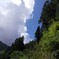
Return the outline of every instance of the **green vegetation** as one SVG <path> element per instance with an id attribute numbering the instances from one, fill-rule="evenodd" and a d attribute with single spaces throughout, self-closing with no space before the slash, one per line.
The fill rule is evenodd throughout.
<path id="1" fill-rule="evenodd" d="M 24 45 L 23 41 L 24 39 L 24 37 L 17 38 L 13 44 L 12 43 L 11 47 L 6 50 L 4 50 L 0 51 L 0 59 L 59 59 L 59 0 L 47 0 L 44 5 L 43 8 L 43 12 L 42 10 L 40 21 L 39 19 L 39 24 L 42 23 L 42 25 L 41 29 L 39 25 L 35 33 L 35 40 L 28 43 L 29 44 Z"/>

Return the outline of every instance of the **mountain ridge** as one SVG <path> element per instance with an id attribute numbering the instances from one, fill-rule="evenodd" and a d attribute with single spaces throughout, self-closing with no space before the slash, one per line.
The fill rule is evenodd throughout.
<path id="1" fill-rule="evenodd" d="M 0 50 L 4 50 L 8 48 L 8 46 L 2 42 L 0 40 Z"/>

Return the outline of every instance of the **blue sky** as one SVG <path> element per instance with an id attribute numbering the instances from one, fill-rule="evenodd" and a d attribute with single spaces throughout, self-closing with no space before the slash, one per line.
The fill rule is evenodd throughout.
<path id="1" fill-rule="evenodd" d="M 38 21 L 40 17 L 42 10 L 45 0 L 36 0 L 35 3 L 34 11 L 33 14 L 33 18 L 28 21 L 27 22 L 28 33 L 30 34 L 30 38 L 34 38 L 34 34 L 36 30 L 38 25 Z"/>

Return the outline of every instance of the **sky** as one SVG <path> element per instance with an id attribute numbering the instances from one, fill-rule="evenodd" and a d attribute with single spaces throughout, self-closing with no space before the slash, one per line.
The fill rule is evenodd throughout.
<path id="1" fill-rule="evenodd" d="M 14 42 L 16 38 L 23 36 L 24 36 L 24 43 L 28 43 L 29 41 L 33 40 L 34 36 L 34 33 L 38 25 L 38 20 L 42 11 L 42 9 L 44 2 L 43 0 L 0 0 L 0 41 L 1 41 L 6 44 L 9 45 L 10 45 Z"/>
<path id="2" fill-rule="evenodd" d="M 33 14 L 33 18 L 32 18 L 28 21 L 27 21 L 26 25 L 27 23 L 28 32 L 30 36 L 30 38 L 34 39 L 35 37 L 35 32 L 39 24 L 38 23 L 38 19 L 39 21 L 42 11 L 42 10 L 44 3 L 46 0 L 35 0 L 35 4 Z"/>

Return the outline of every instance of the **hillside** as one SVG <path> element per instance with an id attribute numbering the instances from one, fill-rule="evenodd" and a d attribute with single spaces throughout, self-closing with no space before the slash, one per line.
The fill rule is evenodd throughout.
<path id="1" fill-rule="evenodd" d="M 8 48 L 8 46 L 0 41 L 0 50 L 4 50 Z"/>
<path id="2" fill-rule="evenodd" d="M 59 59 L 59 29 L 57 30 L 58 25 L 59 27 L 59 22 L 55 22 L 50 26 L 48 31 L 43 32 L 43 35 L 40 42 L 38 42 L 40 43 L 36 45 L 35 49 L 34 49 L 27 54 L 28 58 L 29 59 L 29 58 L 32 59 Z"/>
<path id="3" fill-rule="evenodd" d="M 36 43 L 34 42 L 36 41 L 31 42 L 28 44 L 26 49 L 23 50 L 25 51 L 13 51 L 13 53 L 11 53 L 10 57 L 12 58 L 10 59 L 14 58 L 13 59 L 17 58 L 17 59 L 21 58 L 22 59 L 59 59 L 59 21 L 55 21 L 57 22 L 53 22 L 49 28 L 48 29 L 48 30 L 43 32 L 43 35 L 38 44 Z M 15 56 L 16 56 L 16 57 L 15 58 Z"/>

